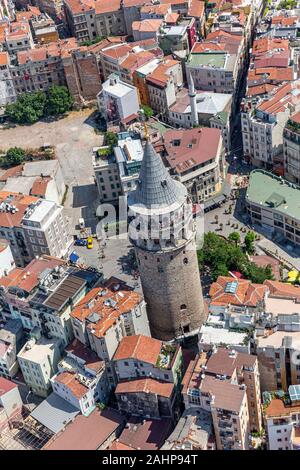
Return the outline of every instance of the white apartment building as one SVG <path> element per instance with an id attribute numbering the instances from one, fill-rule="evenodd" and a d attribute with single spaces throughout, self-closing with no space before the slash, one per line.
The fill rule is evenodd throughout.
<path id="1" fill-rule="evenodd" d="M 109 393 L 108 380 L 105 368 L 105 363 L 99 359 L 95 353 L 81 344 L 78 340 L 74 340 L 73 343 L 66 348 L 66 356 L 59 361 L 58 366 L 58 373 L 51 379 L 53 390 L 60 396 L 76 407 L 85 415 L 89 414 L 95 407 L 95 403 L 107 403 Z"/>
<path id="2" fill-rule="evenodd" d="M 51 377 L 56 373 L 58 362 L 61 356 L 59 346 L 59 341 L 48 340 L 44 338 L 36 339 L 32 337 L 25 345 L 18 354 L 18 361 L 26 384 L 36 395 L 46 398 L 51 389 Z"/>
<path id="3" fill-rule="evenodd" d="M 102 89 L 97 96 L 99 110 L 102 116 L 109 122 L 117 123 L 130 117 L 137 114 L 139 110 L 138 90 L 133 86 L 121 81 L 117 75 L 112 74 L 107 81 L 102 84 Z"/>
<path id="4" fill-rule="evenodd" d="M 288 390 L 288 394 L 291 401 L 290 405 L 285 405 L 282 399 L 278 397 L 271 400 L 265 410 L 264 416 L 265 426 L 268 442 L 268 450 L 300 450 L 300 415 L 299 411 L 300 397 L 300 385 L 291 385 Z"/>
<path id="5" fill-rule="evenodd" d="M 274 164 L 278 163 L 283 164 L 283 130 L 290 116 L 300 109 L 300 101 L 298 93 L 300 86 L 300 79 L 296 81 L 282 85 L 273 93 L 265 99 L 254 98 L 245 100 L 242 104 L 241 121 L 242 126 L 243 148 L 245 156 L 256 166 L 268 169 L 272 169 Z"/>
<path id="6" fill-rule="evenodd" d="M 0 107 L 4 106 L 15 101 L 16 97 L 14 86 L 11 74 L 10 67 L 10 60 L 9 56 L 7 52 L 0 52 Z"/>
<path id="7" fill-rule="evenodd" d="M 32 249 L 32 257 L 44 254 L 60 258 L 62 258 L 66 256 L 73 240 L 70 234 L 66 221 L 63 216 L 63 207 L 56 204 L 55 202 L 46 200 L 38 200 L 36 204 L 31 205 L 27 210 L 22 221 L 22 227 L 24 231 L 25 239 L 25 243 Z"/>
<path id="8" fill-rule="evenodd" d="M 15 262 L 17 266 L 23 266 L 28 263 L 35 257 L 43 254 L 47 254 L 51 256 L 62 257 L 66 256 L 73 240 L 69 233 L 69 229 L 63 215 L 63 207 L 59 206 L 54 202 L 20 194 L 6 191 L 0 191 L 0 237 L 9 241 Z"/>
<path id="9" fill-rule="evenodd" d="M 300 117 L 300 113 L 296 113 L 296 114 L 290 117 L 287 122 L 284 129 L 283 136 L 284 175 L 286 179 L 299 185 L 300 183 Z"/>
<path id="10" fill-rule="evenodd" d="M 7 274 L 15 268 L 15 263 L 10 246 L 9 242 L 8 241 L 4 239 L 0 239 L 0 277 L 7 275 Z"/>
<path id="11" fill-rule="evenodd" d="M 166 345 L 161 341 L 150 337 L 139 335 L 124 337 L 121 341 L 113 357 L 113 362 L 118 381 L 129 380 L 141 377 L 150 377 L 159 380 L 176 384 L 181 375 L 182 357 L 181 347 L 177 346 Z"/>

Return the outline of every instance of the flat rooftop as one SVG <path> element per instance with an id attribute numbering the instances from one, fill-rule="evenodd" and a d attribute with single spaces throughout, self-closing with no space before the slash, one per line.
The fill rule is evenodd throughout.
<path id="1" fill-rule="evenodd" d="M 119 98 L 126 96 L 127 94 L 133 90 L 133 87 L 128 85 L 127 84 L 118 82 L 118 83 L 113 84 L 109 84 L 105 86 L 103 86 L 103 91 L 104 91 L 114 97 Z"/>
<path id="2" fill-rule="evenodd" d="M 300 332 L 294 332 L 278 331 L 266 337 L 258 337 L 257 340 L 257 347 L 260 348 L 272 347 L 277 348 L 281 347 L 284 338 L 287 337 L 289 338 L 294 348 L 297 347 L 298 350 L 300 347 Z"/>
<path id="3" fill-rule="evenodd" d="M 46 200 L 41 200 L 39 204 L 36 205 L 32 213 L 32 214 L 27 217 L 25 217 L 26 219 L 32 222 L 37 222 L 41 223 L 46 215 L 56 206 L 56 203 L 52 201 Z"/>
<path id="4" fill-rule="evenodd" d="M 255 170 L 251 172 L 246 197 L 248 202 L 257 204 L 264 208 L 270 209 L 272 208 L 275 210 L 293 218 L 300 219 L 300 188 L 294 184 L 286 182 L 285 180 L 272 174 L 262 170 Z"/>
<path id="5" fill-rule="evenodd" d="M 294 299 L 283 299 L 269 297 L 265 299 L 265 311 L 266 313 L 270 313 L 274 315 L 284 314 L 285 315 L 300 314 L 300 304 L 299 302 L 295 302 Z"/>
<path id="6" fill-rule="evenodd" d="M 203 325 L 200 331 L 200 339 L 201 337 L 200 343 L 203 344 L 217 344 L 215 345 L 223 344 L 235 346 L 238 345 L 244 345 L 244 341 L 245 341 L 247 337 L 247 333 L 243 333 L 231 331 L 229 329 L 221 328 L 216 328 L 211 326 Z"/>
<path id="7" fill-rule="evenodd" d="M 47 357 L 52 355 L 54 349 L 57 345 L 58 341 L 52 340 L 47 340 L 44 338 L 39 341 L 31 345 L 30 349 L 26 349 L 26 346 L 29 345 L 30 341 L 26 343 L 23 349 L 19 352 L 18 357 L 36 363 L 40 363 L 47 359 Z"/>
<path id="8" fill-rule="evenodd" d="M 196 68 L 200 66 L 210 67 L 215 68 L 219 68 L 224 69 L 226 64 L 227 54 L 226 52 L 220 52 L 218 53 L 195 53 L 191 54 L 189 59 L 187 63 L 189 67 Z"/>

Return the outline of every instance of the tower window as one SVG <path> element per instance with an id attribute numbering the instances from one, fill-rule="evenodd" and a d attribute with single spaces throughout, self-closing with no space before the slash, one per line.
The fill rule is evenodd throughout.
<path id="1" fill-rule="evenodd" d="M 185 310 L 187 308 L 186 305 L 187 304 L 182 304 L 180 307 L 181 310 Z"/>
<path id="2" fill-rule="evenodd" d="M 158 272 L 162 273 L 163 272 L 163 268 L 160 266 L 158 266 Z"/>
<path id="3" fill-rule="evenodd" d="M 174 257 L 173 256 L 172 254 L 170 257 L 170 258 L 172 261 Z"/>
<path id="4" fill-rule="evenodd" d="M 146 261 L 148 259 L 146 255 L 144 258 Z"/>
<path id="5" fill-rule="evenodd" d="M 183 332 L 185 333 L 189 333 L 190 331 L 190 326 L 189 325 L 185 325 L 183 328 Z"/>
<path id="6" fill-rule="evenodd" d="M 160 262 L 160 258 L 157 258 L 157 262 L 159 263 Z"/>
<path id="7" fill-rule="evenodd" d="M 183 262 L 184 264 L 188 264 L 188 258 L 184 258 Z"/>

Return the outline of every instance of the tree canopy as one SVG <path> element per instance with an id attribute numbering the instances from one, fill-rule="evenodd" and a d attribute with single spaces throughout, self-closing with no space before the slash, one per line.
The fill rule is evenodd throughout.
<path id="1" fill-rule="evenodd" d="M 13 147 L 8 150 L 5 157 L 5 162 L 7 166 L 15 166 L 20 164 L 24 162 L 25 158 L 25 152 L 22 148 L 18 147 Z"/>
<path id="2" fill-rule="evenodd" d="M 74 101 L 68 90 L 66 86 L 53 86 L 48 89 L 47 95 L 47 100 L 45 110 L 45 114 L 50 116 L 54 116 L 63 114 L 71 109 L 73 105 Z"/>
<path id="3" fill-rule="evenodd" d="M 255 283 L 262 283 L 267 279 L 273 279 L 272 270 L 270 266 L 262 267 L 257 266 L 254 262 L 249 261 L 243 249 L 234 242 L 219 236 L 212 232 L 210 232 L 204 235 L 204 243 L 202 248 L 198 252 L 198 259 L 200 271 L 203 271 L 206 266 L 210 268 L 212 279 L 216 280 L 219 275 L 228 275 L 230 271 L 238 271 L 242 273 L 245 278 L 250 280 Z"/>
<path id="4" fill-rule="evenodd" d="M 21 94 L 15 103 L 9 104 L 6 107 L 6 112 L 12 121 L 21 124 L 32 124 L 36 122 L 40 119 L 47 116 L 55 116 L 63 114 L 71 109 L 73 105 L 73 100 L 67 88 L 63 86 L 52 86 L 46 93 L 42 91 Z"/>
<path id="5" fill-rule="evenodd" d="M 141 107 L 143 111 L 146 118 L 147 119 L 151 118 L 153 116 L 154 112 L 152 108 L 146 105 L 142 105 Z"/>

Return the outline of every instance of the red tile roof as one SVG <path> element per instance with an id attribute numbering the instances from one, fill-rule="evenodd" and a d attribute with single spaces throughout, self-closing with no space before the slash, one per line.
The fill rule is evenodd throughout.
<path id="1" fill-rule="evenodd" d="M 163 138 L 164 147 L 167 154 L 167 162 L 171 168 L 175 168 L 178 173 L 182 173 L 191 168 L 200 164 L 216 158 L 221 139 L 221 132 L 219 129 L 209 128 L 197 128 L 193 129 L 173 130 L 166 131 Z M 176 145 L 173 144 L 176 140 Z"/>
<path id="2" fill-rule="evenodd" d="M 104 368 L 105 364 L 104 362 L 100 360 L 98 356 L 92 351 L 85 346 L 76 339 L 70 344 L 70 345 L 66 347 L 65 351 L 84 361 L 86 367 L 96 372 L 100 371 Z"/>
<path id="3" fill-rule="evenodd" d="M 128 312 L 139 304 L 142 300 L 141 295 L 128 287 L 121 280 L 111 277 L 104 286 L 92 289 L 73 310 L 70 315 L 80 321 L 85 321 L 87 317 L 93 313 L 97 313 L 100 317 L 99 321 L 93 323 L 89 322 L 87 326 L 90 330 L 93 330 L 93 334 L 98 337 L 104 336 L 109 328 L 111 328 L 121 315 Z M 113 307 L 108 304 L 108 299 L 115 301 L 117 308 Z M 120 287 L 116 289 L 118 285 Z"/>
<path id="4" fill-rule="evenodd" d="M 160 353 L 162 346 L 162 341 L 149 337 L 141 335 L 131 336 L 125 337 L 121 340 L 113 358 L 114 361 L 123 360 L 127 359 L 132 358 L 154 365 L 156 365 L 158 357 Z"/>
<path id="5" fill-rule="evenodd" d="M 132 29 L 133 31 L 146 32 L 154 32 L 158 31 L 164 20 L 160 19 L 143 19 L 145 20 L 138 21 L 134 21 L 132 24 Z"/>
<path id="6" fill-rule="evenodd" d="M 188 10 L 188 15 L 193 17 L 202 18 L 204 14 L 205 10 L 205 2 L 200 0 L 191 0 L 191 3 Z"/>
<path id="7" fill-rule="evenodd" d="M 0 377 L 0 397 L 4 395 L 14 389 L 17 388 L 17 385 L 9 380 L 6 379 L 2 377 Z"/>
<path id="8" fill-rule="evenodd" d="M 79 414 L 72 423 L 68 424 L 65 430 L 56 435 L 44 446 L 42 450 L 96 450 L 105 443 L 108 438 L 123 424 L 125 424 L 125 419 L 121 414 L 114 410 L 108 408 L 103 411 L 96 409 L 87 417 Z"/>
<path id="9" fill-rule="evenodd" d="M 294 298 L 300 301 L 300 288 L 287 283 L 280 282 L 278 281 L 267 280 L 263 283 L 269 290 L 272 297 Z"/>
<path id="10" fill-rule="evenodd" d="M 119 382 L 115 390 L 115 394 L 140 393 L 154 394 L 160 396 L 167 398 L 171 397 L 174 387 L 174 383 L 165 382 L 158 380 L 150 378 L 140 378 L 134 380 Z"/>
<path id="11" fill-rule="evenodd" d="M 66 387 L 70 390 L 73 396 L 80 400 L 89 390 L 86 386 L 79 382 L 79 381 L 75 373 L 65 372 L 61 372 L 63 373 L 59 373 L 55 378 L 54 381 L 64 385 Z"/>
<path id="12" fill-rule="evenodd" d="M 65 3 L 68 7 L 74 16 L 94 9 L 95 7 L 95 0 L 65 0 Z"/>
<path id="13" fill-rule="evenodd" d="M 170 419 L 152 419 L 141 420 L 132 416 L 128 421 L 126 426 L 119 438 L 119 442 L 136 450 L 152 450 L 154 451 L 159 450 L 173 429 L 172 420 Z"/>
<path id="14" fill-rule="evenodd" d="M 235 279 L 231 277 L 219 276 L 216 282 L 213 283 L 210 288 L 209 295 L 211 299 L 211 305 L 221 306 L 234 305 L 255 307 L 263 300 L 267 290 L 265 285 L 259 284 L 253 284 L 251 281 L 243 279 Z M 233 283 L 236 283 L 236 291 L 233 293 L 225 292 L 226 288 L 229 284 L 233 285 Z"/>

